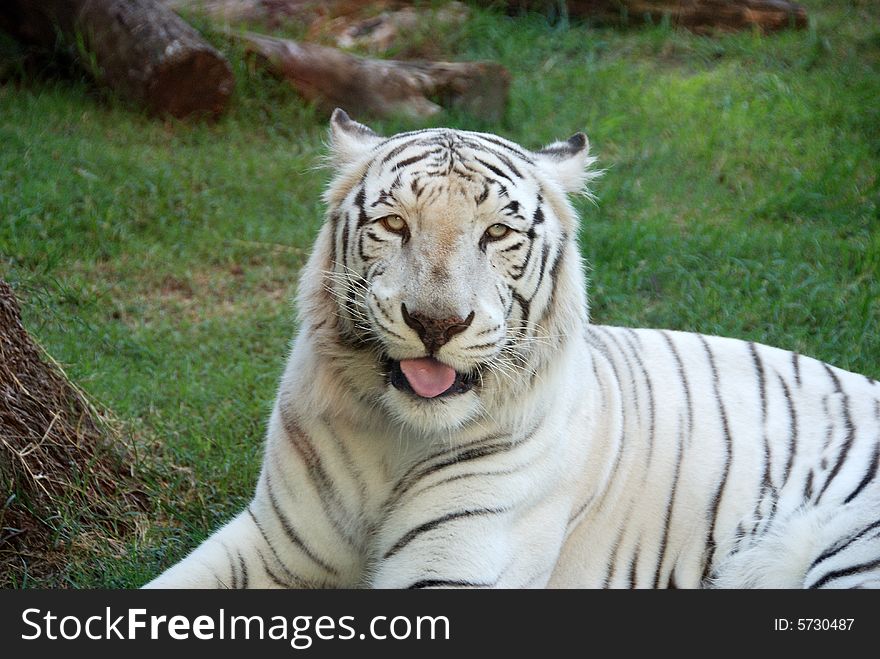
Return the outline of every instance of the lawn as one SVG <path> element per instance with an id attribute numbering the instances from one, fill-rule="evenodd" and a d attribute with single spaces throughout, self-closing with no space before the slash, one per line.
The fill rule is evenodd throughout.
<path id="1" fill-rule="evenodd" d="M 325 151 L 326 119 L 278 82 L 253 70 L 219 35 L 209 35 L 233 62 L 238 84 L 230 112 L 214 124 L 156 121 L 96 91 L 85 81 L 16 73 L 0 87 L 0 276 L 11 282 L 23 300 L 26 326 L 84 390 L 114 413 L 142 448 L 135 469 L 142 474 L 151 504 L 136 528 L 116 542 L 77 541 L 87 530 L 59 521 L 58 541 L 69 548 L 67 567 L 47 579 L 21 573 L 17 586 L 134 587 L 179 558 L 246 502 L 257 479 L 265 424 L 295 324 L 292 299 L 297 277 L 322 219 L 321 192 L 330 173 L 317 167 Z M 510 69 L 513 81 L 508 115 L 496 126 L 448 113 L 432 123 L 494 132 L 534 148 L 584 129 L 606 173 L 595 185 L 596 203 L 577 201 L 583 220 L 580 241 L 588 265 L 593 322 L 678 329 L 740 337 L 791 349 L 880 379 L 880 5 L 870 0 L 807 0 L 811 29 L 765 36 L 753 32 L 705 38 L 657 24 L 629 30 L 550 22 L 539 16 L 510 17 L 477 8 L 466 25 L 432 36 L 432 54 L 458 59 L 495 59 Z M 386 134 L 424 125 L 402 120 L 371 123 Z M 15 63 L 15 49 L 6 44 L 0 55 Z"/>

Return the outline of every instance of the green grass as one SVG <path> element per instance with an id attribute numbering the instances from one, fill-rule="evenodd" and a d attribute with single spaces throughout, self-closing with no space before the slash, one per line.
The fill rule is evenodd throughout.
<path id="1" fill-rule="evenodd" d="M 145 533 L 128 539 L 125 556 L 99 547 L 72 553 L 68 571 L 43 585 L 136 586 L 180 556 L 248 500 L 258 473 L 263 429 L 294 328 L 292 298 L 297 276 L 321 220 L 320 194 L 328 173 L 314 169 L 323 151 L 325 120 L 273 79 L 254 72 L 237 52 L 231 52 L 238 87 L 231 111 L 214 125 L 155 121 L 91 89 L 84 81 L 53 82 L 25 75 L 0 87 L 0 276 L 12 281 L 24 299 L 27 327 L 85 390 L 116 413 L 151 450 L 151 459 L 142 467 L 154 504 Z M 770 36 L 748 33 L 707 38 L 659 26 L 628 30 L 552 24 L 537 16 L 511 18 L 480 10 L 462 27 L 443 31 L 430 47 L 457 59 L 492 58 L 510 68 L 513 78 L 509 111 L 502 125 L 489 125 L 466 116 L 445 115 L 432 123 L 497 132 L 533 148 L 585 129 L 606 173 L 596 186 L 598 205 L 581 200 L 583 253 L 589 263 L 592 313 L 595 322 L 672 328 L 741 337 L 795 350 L 877 378 L 880 370 L 880 9 L 874 2 L 807 1 L 812 28 Z M 416 127 L 410 121 L 373 122 L 382 133 Z"/>

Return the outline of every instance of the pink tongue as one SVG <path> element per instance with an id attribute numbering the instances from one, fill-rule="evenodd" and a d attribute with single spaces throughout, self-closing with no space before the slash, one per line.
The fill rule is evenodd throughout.
<path id="1" fill-rule="evenodd" d="M 415 393 L 426 398 L 436 397 L 451 387 L 455 380 L 456 374 L 455 370 L 432 358 L 400 360 L 400 367 Z"/>

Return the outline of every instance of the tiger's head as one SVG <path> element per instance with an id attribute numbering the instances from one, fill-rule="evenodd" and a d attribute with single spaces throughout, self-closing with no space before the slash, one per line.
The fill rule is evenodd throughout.
<path id="1" fill-rule="evenodd" d="M 300 309 L 303 328 L 321 338 L 315 345 L 337 364 L 353 396 L 408 427 L 427 433 L 451 431 L 511 406 L 546 376 L 571 334 L 580 332 L 587 315 L 583 270 L 576 242 L 577 220 L 566 193 L 582 192 L 593 175 L 586 136 L 582 132 L 534 153 L 496 135 L 439 128 L 413 131 L 383 138 L 337 109 L 331 119 L 331 162 L 336 173 L 325 194 L 328 215 L 301 283 Z"/>

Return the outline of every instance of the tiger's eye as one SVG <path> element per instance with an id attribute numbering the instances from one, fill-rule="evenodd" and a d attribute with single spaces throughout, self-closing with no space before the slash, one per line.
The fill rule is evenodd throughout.
<path id="1" fill-rule="evenodd" d="M 385 229 L 394 233 L 401 233 L 405 232 L 407 228 L 407 224 L 400 216 L 394 215 L 389 215 L 381 219 L 380 222 Z"/>
<path id="2" fill-rule="evenodd" d="M 506 225 L 499 223 L 497 223 L 490 226 L 485 232 L 487 237 L 492 240 L 498 240 L 509 234 L 512 229 Z"/>

